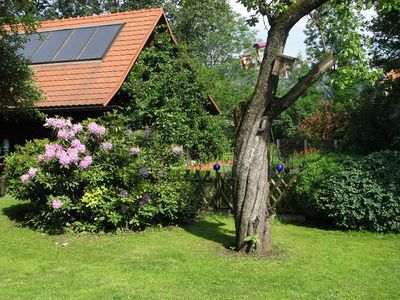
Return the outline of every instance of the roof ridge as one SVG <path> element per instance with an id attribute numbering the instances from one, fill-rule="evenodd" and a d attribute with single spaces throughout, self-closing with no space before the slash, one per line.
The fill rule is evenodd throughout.
<path id="1" fill-rule="evenodd" d="M 112 16 L 117 15 L 126 15 L 144 12 L 148 12 L 153 11 L 157 12 L 158 11 L 164 13 L 164 9 L 161 7 L 157 7 L 159 8 L 151 8 L 135 10 L 131 10 L 127 11 L 110 13 L 104 13 L 96 15 L 84 16 L 78 16 L 66 18 L 57 19 L 49 20 L 39 21 L 39 29 L 41 24 L 48 24 L 69 20 L 78 20 L 96 18 Z"/>

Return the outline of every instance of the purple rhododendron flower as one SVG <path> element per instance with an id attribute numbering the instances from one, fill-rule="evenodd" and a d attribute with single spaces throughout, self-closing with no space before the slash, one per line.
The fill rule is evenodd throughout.
<path id="1" fill-rule="evenodd" d="M 31 181 L 31 177 L 27 174 L 25 174 L 20 177 L 20 178 L 23 183 L 27 183 Z"/>
<path id="2" fill-rule="evenodd" d="M 144 136 L 147 137 L 151 136 L 152 132 L 153 131 L 149 128 L 147 128 L 144 132 Z"/>
<path id="3" fill-rule="evenodd" d="M 104 142 L 100 145 L 100 149 L 107 151 L 111 150 L 113 147 L 112 143 L 110 142 Z"/>
<path id="4" fill-rule="evenodd" d="M 105 127 L 99 125 L 94 122 L 92 122 L 88 124 L 88 130 L 93 133 L 97 136 L 99 137 L 103 137 L 105 133 Z"/>
<path id="5" fill-rule="evenodd" d="M 57 136 L 60 139 L 69 140 L 75 138 L 76 132 L 75 132 L 72 130 L 64 129 L 62 129 L 58 131 Z"/>
<path id="6" fill-rule="evenodd" d="M 36 175 L 37 173 L 37 169 L 31 167 L 26 174 L 22 175 L 20 178 L 23 183 L 27 183 L 31 181 Z"/>
<path id="7" fill-rule="evenodd" d="M 43 159 L 47 161 L 52 159 L 53 158 L 57 157 L 57 154 L 62 151 L 64 151 L 63 146 L 58 144 L 53 144 L 55 145 L 49 144 L 45 146 L 45 151 Z"/>
<path id="8" fill-rule="evenodd" d="M 39 155 L 37 159 L 38 159 L 39 162 L 43 161 L 47 160 L 46 159 L 45 155 Z"/>
<path id="9" fill-rule="evenodd" d="M 182 151 L 181 147 L 176 146 L 171 149 L 174 154 L 176 155 L 180 155 L 182 152 Z"/>
<path id="10" fill-rule="evenodd" d="M 130 147 L 130 153 L 133 155 L 138 155 L 140 151 L 140 149 L 136 147 L 132 147 L 131 149 Z"/>
<path id="11" fill-rule="evenodd" d="M 66 151 L 62 150 L 57 152 L 56 157 L 59 161 L 59 163 L 63 166 L 68 166 L 72 161 L 70 157 Z"/>
<path id="12" fill-rule="evenodd" d="M 56 200 L 53 200 L 52 205 L 51 205 L 53 209 L 57 210 L 61 208 L 63 206 L 64 202 L 58 199 L 54 199 Z"/>
<path id="13" fill-rule="evenodd" d="M 131 136 L 133 136 L 135 137 L 139 134 L 135 131 L 131 131 Z"/>
<path id="14" fill-rule="evenodd" d="M 44 126 L 56 129 L 62 129 L 67 127 L 71 127 L 72 125 L 71 121 L 69 120 L 64 119 L 60 118 L 47 118 L 45 123 Z"/>
<path id="15" fill-rule="evenodd" d="M 127 190 L 121 190 L 119 194 L 121 197 L 129 197 L 129 194 Z"/>
<path id="16" fill-rule="evenodd" d="M 83 145 L 79 139 L 74 139 L 73 141 L 72 139 L 71 146 L 73 147 L 79 152 L 77 153 L 82 153 L 86 152 L 86 146 L 84 144 Z"/>
<path id="17" fill-rule="evenodd" d="M 71 130 L 76 134 L 83 130 L 83 129 L 82 125 L 78 123 L 79 124 L 75 124 L 73 125 Z"/>
<path id="18" fill-rule="evenodd" d="M 79 165 L 82 169 L 86 169 L 91 165 L 93 160 L 91 156 L 85 156 L 81 161 Z"/>
<path id="19" fill-rule="evenodd" d="M 36 176 L 37 170 L 38 169 L 34 168 L 31 167 L 28 172 L 27 174 L 32 178 Z"/>
<path id="20" fill-rule="evenodd" d="M 147 168 L 145 167 L 143 167 L 139 169 L 139 173 L 144 176 L 148 176 L 149 174 L 149 172 Z"/>
<path id="21" fill-rule="evenodd" d="M 142 198 L 138 201 L 137 205 L 140 207 L 141 207 L 147 203 L 150 199 L 150 195 L 148 193 L 144 193 L 142 196 Z"/>
<path id="22" fill-rule="evenodd" d="M 140 207 L 144 206 L 146 203 L 146 201 L 142 199 L 140 200 L 139 200 L 137 205 Z"/>
<path id="23" fill-rule="evenodd" d="M 68 150 L 67 148 L 67 153 L 69 157 L 71 162 L 76 163 L 79 161 L 79 153 L 77 149 L 75 148 L 69 148 Z"/>

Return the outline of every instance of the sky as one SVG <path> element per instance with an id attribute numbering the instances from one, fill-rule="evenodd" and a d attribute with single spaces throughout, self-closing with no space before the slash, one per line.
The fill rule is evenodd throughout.
<path id="1" fill-rule="evenodd" d="M 284 52 L 284 54 L 291 56 L 297 57 L 299 53 L 304 57 L 305 55 L 305 45 L 304 41 L 306 37 L 304 33 L 305 27 L 307 20 L 307 16 L 301 19 L 292 29 L 289 34 L 289 35 Z M 257 40 L 265 41 L 267 36 L 267 32 L 262 17 L 259 22 L 253 29 L 257 31 Z M 229 0 L 233 10 L 245 17 L 247 17 L 254 13 L 251 12 L 249 13 L 246 8 L 235 0 Z M 367 20 L 372 19 L 376 14 L 372 8 L 368 10 L 361 12 Z"/>
<path id="2" fill-rule="evenodd" d="M 304 45 L 305 36 L 304 31 L 307 18 L 304 17 L 293 27 L 289 34 L 289 35 L 284 52 L 284 54 L 291 56 L 297 56 L 300 52 L 304 57 L 305 53 L 305 43 Z M 261 17 L 259 23 L 253 29 L 257 31 L 257 39 L 265 41 L 267 36 L 267 31 L 265 28 L 262 18 Z M 247 12 L 247 9 L 241 4 L 236 2 L 236 0 L 229 0 L 233 10 L 246 17 L 250 16 L 252 13 Z"/>

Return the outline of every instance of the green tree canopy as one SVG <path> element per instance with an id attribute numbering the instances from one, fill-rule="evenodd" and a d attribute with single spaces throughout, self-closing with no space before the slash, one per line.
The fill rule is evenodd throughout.
<path id="1" fill-rule="evenodd" d="M 25 111 L 33 109 L 35 103 L 41 99 L 41 93 L 39 89 L 32 81 L 33 71 L 29 68 L 28 63 L 18 52 L 25 39 L 18 35 L 19 30 L 23 30 L 26 34 L 34 31 L 36 27 L 36 20 L 34 16 L 34 4 L 30 1 L 15 1 L 5 0 L 0 3 L 0 113 L 3 117 L 15 112 Z"/>
<path id="2" fill-rule="evenodd" d="M 377 10 L 377 14 L 373 19 L 369 29 L 373 32 L 372 41 L 372 48 L 373 62 L 374 66 L 383 68 L 386 72 L 392 69 L 400 69 L 400 24 L 399 20 L 400 12 L 399 8 L 394 7 L 392 10 Z"/>

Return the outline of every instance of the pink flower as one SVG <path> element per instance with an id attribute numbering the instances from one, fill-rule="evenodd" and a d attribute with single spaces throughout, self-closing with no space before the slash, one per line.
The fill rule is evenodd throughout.
<path id="1" fill-rule="evenodd" d="M 176 146 L 172 148 L 172 152 L 177 155 L 179 155 L 183 152 L 182 151 L 181 147 Z"/>
<path id="2" fill-rule="evenodd" d="M 136 147 L 132 147 L 131 149 L 130 147 L 130 153 L 135 156 L 136 155 L 138 155 L 140 151 L 140 149 Z"/>
<path id="3" fill-rule="evenodd" d="M 71 127 L 73 128 L 71 129 L 75 134 L 83 130 L 83 128 L 81 124 L 75 124 Z"/>
<path id="4" fill-rule="evenodd" d="M 104 142 L 100 145 L 100 149 L 107 151 L 112 149 L 113 147 L 112 143 L 110 142 Z"/>
<path id="5" fill-rule="evenodd" d="M 61 208 L 63 206 L 64 202 L 58 199 L 54 199 L 56 200 L 53 200 L 52 205 L 51 205 L 53 209 L 57 210 Z"/>
<path id="6" fill-rule="evenodd" d="M 86 152 L 86 147 L 85 145 L 81 143 L 81 141 L 77 139 L 74 139 L 73 141 L 72 139 L 71 146 L 77 149 L 78 153 L 82 153 Z"/>
<path id="7" fill-rule="evenodd" d="M 50 127 L 54 129 L 62 129 L 67 127 L 71 127 L 72 125 L 71 121 L 69 120 L 64 119 L 60 118 L 47 118 L 46 121 L 47 122 L 43 125 L 46 127 Z"/>
<path id="8" fill-rule="evenodd" d="M 31 167 L 28 172 L 27 174 L 31 177 L 29 178 L 34 178 L 36 176 L 37 170 L 38 169 L 34 168 Z"/>
<path id="9" fill-rule="evenodd" d="M 27 174 L 25 174 L 20 177 L 20 178 L 23 183 L 27 183 L 31 181 L 31 179 L 29 175 Z"/>
<path id="10" fill-rule="evenodd" d="M 45 156 L 43 155 L 39 155 L 37 159 L 38 159 L 39 162 L 46 160 Z"/>
<path id="11" fill-rule="evenodd" d="M 105 127 L 99 125 L 93 122 L 92 122 L 88 124 L 88 130 L 93 133 L 98 137 L 103 137 L 105 133 Z"/>
<path id="12" fill-rule="evenodd" d="M 76 133 L 74 131 L 65 129 L 60 129 L 62 130 L 59 130 L 57 134 L 57 138 L 67 140 L 65 139 L 70 139 L 74 138 Z"/>
<path id="13" fill-rule="evenodd" d="M 31 167 L 26 174 L 22 175 L 20 178 L 23 183 L 27 183 L 31 181 L 36 175 L 37 173 L 37 169 Z"/>
<path id="14" fill-rule="evenodd" d="M 67 153 L 71 161 L 72 162 L 77 163 L 79 159 L 78 150 L 75 148 L 69 148 L 68 150 L 67 148 Z"/>
<path id="15" fill-rule="evenodd" d="M 62 150 L 62 151 L 57 152 L 56 156 L 59 161 L 59 163 L 63 166 L 68 166 L 72 161 L 70 157 L 66 151 Z"/>
<path id="16" fill-rule="evenodd" d="M 45 146 L 45 152 L 43 160 L 49 160 L 56 157 L 58 152 L 63 151 L 63 146 L 58 144 L 52 145 L 53 144 L 49 144 Z"/>
<path id="17" fill-rule="evenodd" d="M 91 165 L 93 160 L 91 156 L 85 156 L 81 161 L 79 165 L 82 169 L 86 169 Z"/>

